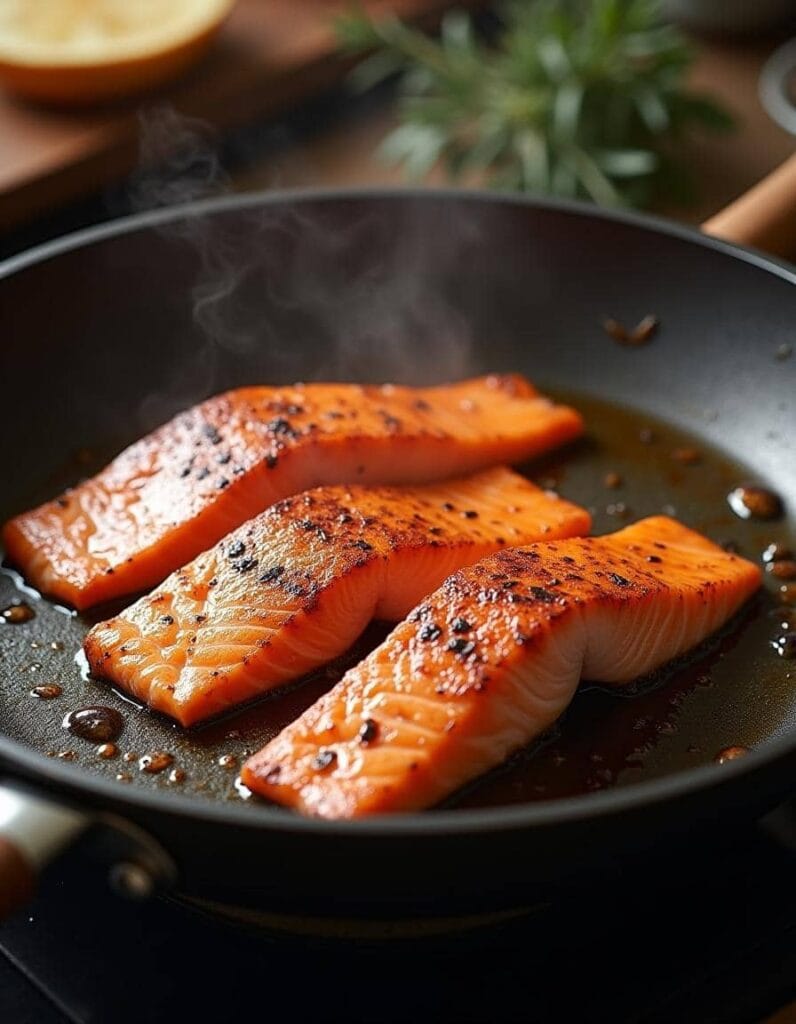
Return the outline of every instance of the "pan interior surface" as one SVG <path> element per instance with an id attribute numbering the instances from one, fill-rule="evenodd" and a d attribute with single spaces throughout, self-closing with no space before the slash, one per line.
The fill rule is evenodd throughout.
<path id="1" fill-rule="evenodd" d="M 779 581 L 770 576 L 763 592 L 719 635 L 686 660 L 629 691 L 583 686 L 555 732 L 452 799 L 447 806 L 483 807 L 551 799 L 625 785 L 711 762 L 726 747 L 757 747 L 769 737 L 796 730 L 796 691 L 789 663 L 778 657 L 771 643 L 789 614 L 776 598 Z M 172 788 L 201 799 L 247 800 L 248 794 L 237 780 L 238 765 L 336 682 L 344 670 L 384 636 L 389 626 L 374 623 L 347 656 L 294 687 L 202 727 L 185 731 L 161 716 L 142 709 L 103 682 L 86 677 L 79 651 L 86 629 L 104 613 L 77 616 L 27 591 L 13 571 L 0 573 L 0 608 L 22 600 L 36 613 L 30 622 L 2 627 L 3 667 L 0 677 L 4 731 L 11 737 L 32 744 L 47 756 L 74 761 L 84 769 L 126 785 Z M 728 507 L 725 494 L 753 473 L 703 442 L 653 418 L 581 395 L 567 393 L 566 398 L 584 412 L 590 429 L 583 441 L 522 469 L 536 482 L 590 508 L 596 533 L 608 532 L 646 514 L 669 513 L 755 560 L 770 542 L 788 543 L 792 536 L 782 524 L 755 524 L 739 520 Z M 70 710 L 97 704 L 117 708 L 126 721 L 117 756 L 106 760 L 97 755 L 97 746 L 66 733 L 61 722 Z M 174 763 L 156 775 L 139 770 L 139 759 L 155 752 L 168 752 Z M 36 697 L 34 688 L 55 682 L 64 692 L 49 701 Z M 680 462 L 683 451 L 698 461 Z"/>
<path id="2" fill-rule="evenodd" d="M 10 336 L 31 340 L 2 354 L 11 380 L 34 380 L 36 387 L 5 394 L 6 417 L 14 442 L 0 456 L 6 482 L 0 507 L 3 519 L 101 467 L 115 451 L 184 405 L 233 384 L 319 378 L 438 380 L 491 370 L 517 370 L 583 411 L 589 430 L 582 442 L 522 469 L 533 479 L 590 508 L 599 534 L 646 515 L 667 512 L 757 561 L 769 542 L 794 546 L 796 499 L 796 358 L 787 353 L 786 329 L 796 311 L 791 282 L 690 239 L 656 234 L 647 224 L 603 219 L 578 210 L 452 197 L 331 198 L 223 210 L 204 218 L 202 240 L 176 225 L 121 233 L 28 266 L 0 280 L 0 299 L 13 320 Z M 779 657 L 770 641 L 794 622 L 778 594 L 782 582 L 769 575 L 763 592 L 719 637 L 630 696 L 584 685 L 554 735 L 456 796 L 449 806 L 470 808 L 534 802 L 635 784 L 712 762 L 726 746 L 759 747 L 772 738 L 796 734 L 796 663 Z M 90 621 L 28 593 L 11 570 L 0 573 L 0 608 L 23 599 L 36 613 L 28 623 L 0 625 L 0 726 L 4 735 L 123 787 L 176 790 L 200 804 L 210 798 L 244 803 L 250 815 L 262 807 L 236 783 L 239 762 L 334 683 L 341 671 L 385 634 L 374 624 L 347 658 L 289 691 L 189 733 L 135 706 L 102 683 L 85 678 L 76 655 Z M 67 712 L 92 703 L 116 707 L 126 720 L 117 756 L 103 761 L 93 745 L 67 734 L 61 723 Z M 780 492 L 789 514 L 779 523 L 744 522 L 731 513 L 725 497 L 733 487 L 752 480 Z M 617 345 L 599 326 L 605 315 L 633 324 L 651 312 L 662 319 L 658 335 L 638 350 Z M 208 258 L 209 239 L 243 239 L 232 269 Z M 158 775 L 139 771 L 139 758 L 156 751 L 171 753 L 174 764 Z M 63 313 L 54 332 L 31 297 L 45 290 Z M 61 686 L 62 695 L 45 701 L 30 692 L 46 683 Z"/>

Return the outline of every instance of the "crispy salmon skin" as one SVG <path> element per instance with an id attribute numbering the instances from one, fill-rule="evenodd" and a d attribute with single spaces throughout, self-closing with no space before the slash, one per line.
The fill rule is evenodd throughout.
<path id="1" fill-rule="evenodd" d="M 433 388 L 328 384 L 244 388 L 220 395 L 180 415 L 119 455 L 105 470 L 60 497 L 9 521 L 1 533 L 8 555 L 33 586 L 79 609 L 149 588 L 248 519 L 280 499 L 318 485 L 343 483 L 412 484 L 461 475 L 498 463 L 521 461 L 577 437 L 584 427 L 578 412 L 542 397 L 526 379 L 515 375 L 485 377 Z"/>
<path id="2" fill-rule="evenodd" d="M 244 783 L 263 797 L 308 814 L 332 819 L 429 808 L 545 732 L 567 707 L 581 678 L 622 686 L 688 651 L 727 621 L 760 585 L 760 569 L 667 517 L 652 517 L 605 537 L 563 540 L 502 551 L 454 574 L 330 691 L 244 765 Z"/>
<path id="3" fill-rule="evenodd" d="M 188 726 L 295 679 L 343 653 L 373 617 L 397 621 L 452 571 L 510 543 L 525 543 L 544 537 L 565 537 L 589 532 L 589 513 L 539 488 L 509 469 L 497 467 L 464 479 L 406 488 L 368 488 L 357 485 L 318 488 L 279 502 L 170 577 L 158 589 L 115 618 L 92 628 L 84 645 L 93 674 L 107 678 L 156 709 Z"/>

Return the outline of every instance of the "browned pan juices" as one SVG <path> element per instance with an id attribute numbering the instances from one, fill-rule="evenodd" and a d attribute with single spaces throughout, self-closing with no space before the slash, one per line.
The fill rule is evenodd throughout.
<path id="1" fill-rule="evenodd" d="M 669 668 L 634 692 L 612 692 L 584 685 L 554 735 L 459 794 L 449 805 L 470 807 L 544 800 L 637 781 L 712 762 L 724 747 L 754 747 L 769 737 L 796 727 L 796 661 L 779 657 L 770 641 L 788 628 L 796 630 L 796 608 L 791 610 L 776 598 L 783 581 L 767 573 L 764 591 L 726 630 L 685 663 Z M 18 588 L 13 573 L 0 573 L 0 611 L 15 601 L 26 601 L 36 614 L 26 622 L 0 624 L 0 688 L 5 732 L 51 756 L 74 760 L 79 767 L 129 785 L 178 789 L 186 795 L 237 800 L 246 795 L 236 784 L 237 765 L 334 684 L 344 670 L 384 636 L 386 627 L 372 625 L 349 656 L 293 688 L 189 733 L 163 718 L 139 708 L 101 682 L 85 679 L 75 656 L 90 622 Z M 591 509 L 595 533 L 609 532 L 645 515 L 667 512 L 721 542 L 733 542 L 746 557 L 757 560 L 772 541 L 796 547 L 792 521 L 764 523 L 736 518 L 725 497 L 737 484 L 756 480 L 754 466 L 741 466 L 695 437 L 634 412 L 579 395 L 556 395 L 584 412 L 589 435 L 565 451 L 524 468 L 537 483 L 557 488 L 564 496 Z M 62 727 L 66 714 L 92 704 L 115 708 L 125 717 L 113 756 Z M 46 494 L 21 496 L 0 510 L 4 517 L 98 467 L 103 460 L 83 452 L 58 481 L 50 481 Z M 162 773 L 141 770 L 142 758 L 164 752 L 174 759 Z M 56 683 L 64 691 L 52 700 L 30 695 L 34 687 Z M 776 480 L 758 481 L 776 487 Z"/>

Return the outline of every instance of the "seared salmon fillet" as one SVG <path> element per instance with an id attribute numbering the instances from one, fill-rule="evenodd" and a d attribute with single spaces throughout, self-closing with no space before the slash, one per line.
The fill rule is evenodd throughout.
<path id="1" fill-rule="evenodd" d="M 576 410 L 553 404 L 520 375 L 487 377 L 431 388 L 329 384 L 244 388 L 222 394 L 182 414 L 121 453 L 106 469 L 62 496 L 11 520 L 1 534 L 8 554 L 35 587 L 79 609 L 151 587 L 244 522 L 278 500 L 314 486 L 345 483 L 410 484 L 463 475 L 497 463 L 520 461 L 572 439 L 582 433 L 582 420 Z"/>
<path id="2" fill-rule="evenodd" d="M 538 487 L 509 469 L 498 467 L 464 479 L 406 488 L 368 488 L 357 485 L 319 488 L 279 502 L 238 529 L 113 620 L 96 625 L 87 636 L 85 649 L 93 674 L 104 677 L 187 726 L 297 678 L 346 651 L 373 617 L 397 621 L 451 572 L 509 543 L 525 543 L 545 536 L 564 537 L 589 532 L 589 513 Z"/>
<path id="3" fill-rule="evenodd" d="M 548 542 L 502 551 L 452 575 L 426 599 L 360 664 L 244 765 L 242 779 L 248 787 L 275 802 L 324 818 L 354 818 L 382 812 L 408 811 L 430 807 L 545 732 L 568 706 L 581 677 L 621 687 L 691 649 L 729 619 L 760 585 L 760 569 L 667 517 L 652 517 L 609 536 Z"/>

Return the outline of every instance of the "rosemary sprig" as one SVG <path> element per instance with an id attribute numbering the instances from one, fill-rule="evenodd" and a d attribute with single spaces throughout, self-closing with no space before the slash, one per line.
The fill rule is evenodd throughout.
<path id="1" fill-rule="evenodd" d="M 400 72 L 400 126 L 385 139 L 380 151 L 387 160 L 402 165 L 412 178 L 421 178 L 439 162 L 453 180 L 478 178 L 498 188 L 544 192 L 571 197 L 585 197 L 605 205 L 645 205 L 662 192 L 682 196 L 685 172 L 674 156 L 677 141 L 691 128 L 725 130 L 733 126 L 731 117 L 708 97 L 688 90 L 683 83 L 693 55 L 677 30 L 659 20 L 656 0 L 515 0 L 501 8 L 500 29 L 492 46 L 478 37 L 469 14 L 456 10 L 444 16 L 439 41 L 392 18 L 375 22 L 358 10 L 337 19 L 336 28 L 341 45 L 350 53 L 371 53 L 353 73 L 363 88 Z"/>

